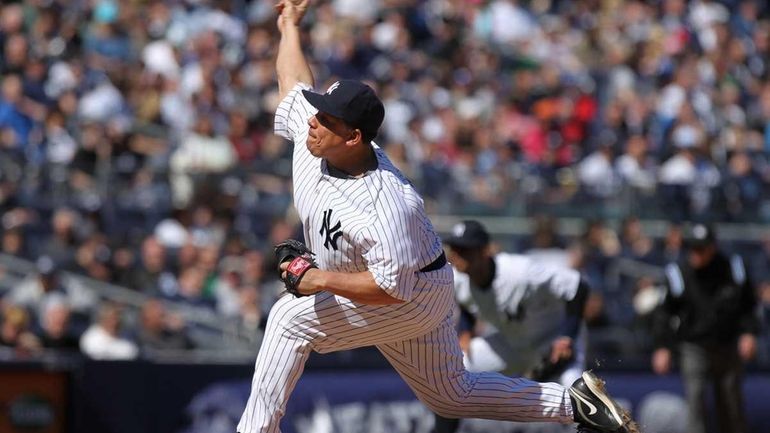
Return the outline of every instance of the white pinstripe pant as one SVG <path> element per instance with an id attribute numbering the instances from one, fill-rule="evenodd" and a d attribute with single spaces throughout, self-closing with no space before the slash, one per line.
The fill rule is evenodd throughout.
<path id="1" fill-rule="evenodd" d="M 453 418 L 484 418 L 514 421 L 545 421 L 572 423 L 572 408 L 565 388 L 555 383 L 539 383 L 521 378 L 510 378 L 497 373 L 469 373 L 463 366 L 463 359 L 449 311 L 453 295 L 451 288 L 445 289 L 434 287 L 433 293 L 426 292 L 407 303 L 389 306 L 364 306 L 325 292 L 308 297 L 283 296 L 272 308 L 261 348 L 257 357 L 251 393 L 238 427 L 239 433 L 279 432 L 279 424 L 289 397 L 301 374 L 310 350 L 322 353 L 373 345 L 379 349 L 424 404 L 440 415 Z"/>

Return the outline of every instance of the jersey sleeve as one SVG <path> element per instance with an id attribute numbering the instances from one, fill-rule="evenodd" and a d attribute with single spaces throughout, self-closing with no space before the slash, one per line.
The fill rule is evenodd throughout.
<path id="1" fill-rule="evenodd" d="M 656 348 L 674 348 L 677 341 L 677 335 L 673 319 L 678 316 L 683 301 L 682 297 L 685 289 L 684 282 L 684 278 L 681 269 L 677 263 L 669 263 L 665 268 L 665 276 L 663 292 L 658 304 L 651 314 L 651 332 L 653 339 L 653 343 Z"/>
<path id="2" fill-rule="evenodd" d="M 469 312 L 473 314 L 477 313 L 478 309 L 473 300 L 471 293 L 470 282 L 468 274 L 460 272 L 453 266 L 454 280 L 455 298 L 457 303 Z"/>
<path id="3" fill-rule="evenodd" d="M 276 110 L 274 121 L 274 133 L 295 143 L 309 128 L 307 121 L 314 115 L 317 110 L 308 102 L 302 93 L 302 90 L 311 90 L 312 87 L 304 83 L 297 83 L 289 92 L 280 103 Z"/>
<path id="4" fill-rule="evenodd" d="M 532 287 L 539 290 L 545 289 L 550 291 L 555 297 L 568 301 L 572 300 L 575 296 L 580 282 L 580 275 L 578 271 L 570 268 L 542 264 L 530 258 L 527 258 L 526 274 L 527 284 Z"/>
<path id="5" fill-rule="evenodd" d="M 740 288 L 740 295 L 739 299 L 740 313 L 738 326 L 740 333 L 748 333 L 756 335 L 760 332 L 760 327 L 761 315 L 755 290 L 747 275 L 743 259 L 738 255 L 733 255 L 730 260 L 731 269 L 733 280 Z"/>
<path id="6" fill-rule="evenodd" d="M 362 232 L 361 244 L 363 248 L 363 256 L 367 263 L 367 267 L 379 287 L 389 295 L 395 298 L 406 301 L 411 299 L 414 287 L 417 282 L 417 274 L 419 270 L 417 256 L 418 246 L 413 245 L 415 237 L 407 229 L 396 222 L 387 226 L 376 222 Z"/>

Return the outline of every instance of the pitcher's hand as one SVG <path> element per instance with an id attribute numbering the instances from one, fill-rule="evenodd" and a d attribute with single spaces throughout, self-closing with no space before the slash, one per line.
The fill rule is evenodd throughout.
<path id="1" fill-rule="evenodd" d="M 279 15 L 277 21 L 277 25 L 280 31 L 282 32 L 286 23 L 298 26 L 305 14 L 309 6 L 310 0 L 280 0 L 275 7 Z"/>
<path id="2" fill-rule="evenodd" d="M 738 342 L 738 351 L 741 358 L 745 363 L 751 360 L 755 357 L 757 349 L 757 343 L 756 336 L 747 333 L 741 335 Z"/>
<path id="3" fill-rule="evenodd" d="M 661 375 L 666 374 L 670 371 L 671 367 L 671 350 L 664 348 L 658 348 L 653 354 L 652 359 L 652 363 L 653 371 L 657 374 Z"/>
<path id="4" fill-rule="evenodd" d="M 563 336 L 558 338 L 552 342 L 550 354 L 549 359 L 550 362 L 555 364 L 559 362 L 559 361 L 571 359 L 573 356 L 573 342 L 571 338 L 566 336 Z"/>

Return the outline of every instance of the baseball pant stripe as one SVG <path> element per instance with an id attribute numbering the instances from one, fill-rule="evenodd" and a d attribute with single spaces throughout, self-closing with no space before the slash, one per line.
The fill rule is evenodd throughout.
<path id="1" fill-rule="evenodd" d="M 415 392 L 426 404 L 439 413 L 455 417 L 479 417 L 517 421 L 548 421 L 571 422 L 565 388 L 555 384 L 541 384 L 521 379 L 508 378 L 496 373 L 470 373 L 464 370 L 462 358 L 448 314 L 438 323 L 432 323 L 427 319 L 437 315 L 415 302 L 389 308 L 356 305 L 347 299 L 327 294 L 320 294 L 312 297 L 295 298 L 286 295 L 275 304 L 269 317 L 264 341 L 256 360 L 252 391 L 237 430 L 242 433 L 268 432 L 277 433 L 286 403 L 303 369 L 310 350 L 325 352 L 375 344 Z M 344 341 L 328 338 L 329 334 L 344 337 Z M 337 318 L 330 327 L 326 317 Z"/>
<path id="2" fill-rule="evenodd" d="M 455 359 L 450 361 L 438 359 L 438 365 L 448 365 L 454 367 L 454 374 L 443 372 L 438 368 L 428 370 L 447 375 L 446 379 L 442 377 L 427 378 L 419 371 L 414 371 L 413 366 L 388 351 L 388 345 L 381 345 L 380 349 L 423 401 L 438 413 L 451 417 L 475 417 L 517 421 L 554 421 L 571 422 L 572 418 L 565 400 L 568 399 L 564 388 L 556 384 L 541 384 L 524 379 L 507 377 L 494 373 L 471 374 L 463 370 L 459 353 L 452 355 Z M 442 333 L 444 342 L 450 344 L 446 352 L 437 351 L 432 353 L 451 353 L 455 344 L 452 340 L 455 330 L 447 323 L 430 334 Z M 411 342 L 411 344 L 424 345 L 423 341 Z M 421 337 L 415 340 L 425 339 Z M 440 388 L 434 385 L 439 384 Z"/>

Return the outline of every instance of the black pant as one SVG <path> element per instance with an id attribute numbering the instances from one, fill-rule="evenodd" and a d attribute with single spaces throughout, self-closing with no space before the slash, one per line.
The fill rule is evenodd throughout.
<path id="1" fill-rule="evenodd" d="M 741 387 L 742 379 L 742 363 L 738 353 L 736 343 L 722 344 L 706 344 L 682 343 L 680 347 L 681 355 L 681 367 L 689 409 L 689 433 L 706 433 L 707 417 L 705 398 L 707 386 L 712 385 L 715 393 L 716 411 L 720 433 L 746 433 L 743 409 L 743 404 Z"/>
<path id="2" fill-rule="evenodd" d="M 442 417 L 434 413 L 435 425 L 432 433 L 453 433 L 457 431 L 460 423 L 460 419 L 451 419 Z"/>

